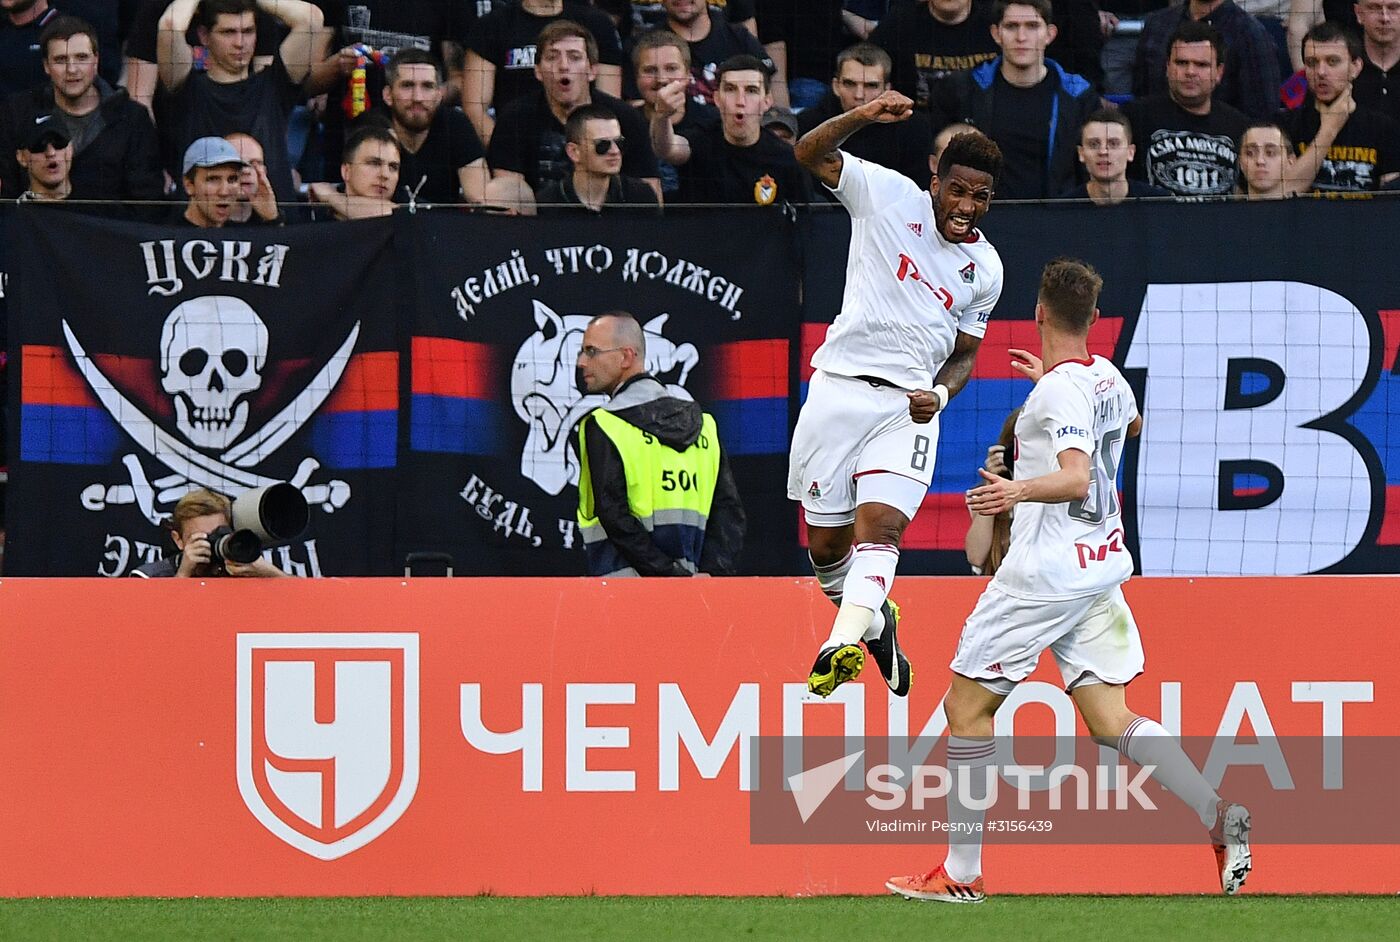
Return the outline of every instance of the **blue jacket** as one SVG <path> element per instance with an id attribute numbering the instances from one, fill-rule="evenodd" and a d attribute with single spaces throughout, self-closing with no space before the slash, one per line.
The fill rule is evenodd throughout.
<path id="1" fill-rule="evenodd" d="M 1047 160 L 1042 175 L 1042 185 L 1036 193 L 1002 193 L 1009 198 L 1054 198 L 1077 183 L 1077 149 L 1081 129 L 1086 119 L 1100 104 L 1100 99 L 1090 83 L 1081 76 L 1065 71 L 1055 60 L 1046 59 L 1047 81 L 1055 82 L 1056 88 L 1046 120 Z M 962 121 L 982 129 L 996 140 L 996 129 L 992 126 L 996 89 L 996 80 L 1003 58 L 997 57 L 970 70 L 954 74 L 944 81 L 932 104 L 935 126 L 940 128 L 950 123 Z"/>

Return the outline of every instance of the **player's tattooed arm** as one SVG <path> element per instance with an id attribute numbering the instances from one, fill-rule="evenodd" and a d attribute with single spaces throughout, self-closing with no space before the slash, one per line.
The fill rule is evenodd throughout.
<path id="1" fill-rule="evenodd" d="M 849 111 L 829 119 L 807 133 L 795 144 L 795 155 L 800 163 L 827 186 L 834 188 L 839 184 L 843 161 L 839 148 L 852 134 L 871 123 L 895 123 L 909 119 L 913 113 L 913 101 L 899 92 L 888 90 L 875 99 Z"/>
<path id="2" fill-rule="evenodd" d="M 948 390 L 948 399 L 955 397 L 965 386 L 970 378 L 981 342 L 981 338 L 958 330 L 956 336 L 954 349 L 934 379 L 935 386 L 942 385 Z"/>

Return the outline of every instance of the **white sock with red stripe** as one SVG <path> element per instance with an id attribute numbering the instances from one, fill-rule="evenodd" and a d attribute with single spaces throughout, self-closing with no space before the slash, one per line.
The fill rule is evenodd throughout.
<path id="1" fill-rule="evenodd" d="M 899 548 L 888 544 L 874 543 L 857 543 L 853 550 L 848 571 L 842 585 L 841 604 L 829 636 L 823 648 L 857 643 L 873 628 L 876 619 L 882 619 L 881 611 L 894 579 L 899 557 Z"/>
<path id="2" fill-rule="evenodd" d="M 809 560 L 820 587 L 826 597 L 839 607 L 842 601 L 842 588 L 854 557 L 854 550 L 849 548 L 847 554 L 840 560 L 835 563 L 824 566 L 819 565 L 809 556 Z"/>
<path id="3" fill-rule="evenodd" d="M 1152 768 L 1151 777 L 1197 812 L 1205 827 L 1214 827 L 1219 796 L 1182 749 L 1177 739 L 1158 723 L 1145 717 L 1138 717 L 1130 723 L 1121 736 L 1117 745 L 1118 751 L 1140 766 Z"/>
<path id="4" fill-rule="evenodd" d="M 982 830 L 986 814 L 985 802 L 991 789 L 990 779 L 995 773 L 996 740 L 963 738 L 950 735 L 948 742 L 948 766 L 952 788 L 948 796 L 949 847 L 944 869 L 954 882 L 971 883 L 982 874 Z"/>

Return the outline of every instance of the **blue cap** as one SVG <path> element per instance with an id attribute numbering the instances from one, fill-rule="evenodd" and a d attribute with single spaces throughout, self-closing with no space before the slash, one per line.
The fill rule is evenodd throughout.
<path id="1" fill-rule="evenodd" d="M 246 166 L 247 163 L 232 144 L 221 137 L 210 136 L 200 138 L 191 143 L 184 154 L 182 175 L 188 176 L 194 168 L 201 167 L 206 168 L 229 165 Z"/>

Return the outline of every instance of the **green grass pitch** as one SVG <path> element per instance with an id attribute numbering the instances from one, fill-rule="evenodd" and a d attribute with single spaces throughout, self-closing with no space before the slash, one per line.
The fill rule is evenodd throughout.
<path id="1" fill-rule="evenodd" d="M 0 902 L 0 939 L 30 942 L 122 940 L 281 940 L 350 942 L 485 939 L 618 939 L 622 940 L 711 939 L 928 939 L 1093 940 L 1228 942 L 1395 938 L 1400 902 L 1395 898 L 1322 896 L 1318 897 L 1070 897 L 998 896 L 979 906 L 908 902 L 891 897 L 757 898 L 708 898 L 696 897 L 472 898 L 4 900 Z"/>

